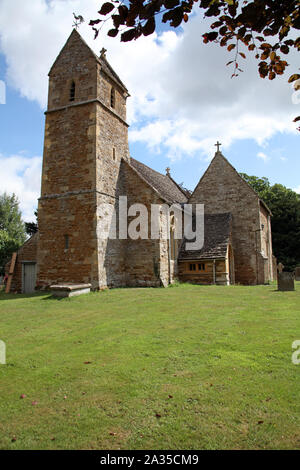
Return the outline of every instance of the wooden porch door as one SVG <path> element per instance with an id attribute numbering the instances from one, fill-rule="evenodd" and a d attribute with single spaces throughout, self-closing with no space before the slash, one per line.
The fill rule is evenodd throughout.
<path id="1" fill-rule="evenodd" d="M 36 263 L 24 263 L 23 266 L 23 293 L 32 293 L 35 291 L 36 279 Z"/>

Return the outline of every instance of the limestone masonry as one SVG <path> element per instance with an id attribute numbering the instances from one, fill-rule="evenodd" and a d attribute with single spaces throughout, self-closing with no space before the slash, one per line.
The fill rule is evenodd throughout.
<path id="1" fill-rule="evenodd" d="M 270 212 L 267 207 L 218 150 L 214 158 L 190 198 L 170 176 L 169 171 L 164 176 L 130 157 L 128 143 L 128 125 L 126 121 L 126 101 L 129 96 L 128 90 L 108 63 L 104 51 L 98 58 L 90 49 L 75 29 L 49 71 L 49 91 L 46 118 L 41 193 L 38 209 L 39 232 L 19 250 L 11 290 L 29 292 L 33 285 L 38 289 L 48 289 L 50 285 L 69 284 L 91 284 L 92 289 L 126 286 L 166 286 L 176 278 L 188 282 L 226 284 L 234 283 L 261 284 L 273 279 L 273 269 Z M 185 249 L 186 239 L 175 240 L 172 215 L 162 212 L 159 218 L 160 230 L 170 233 L 170 239 L 112 239 L 103 232 L 103 224 L 109 228 L 113 222 L 112 215 L 106 208 L 105 203 L 113 205 L 118 219 L 119 209 L 119 196 L 127 196 L 128 207 L 135 203 L 143 204 L 150 210 L 151 204 L 177 204 L 182 208 L 185 203 L 204 204 L 205 216 L 205 241 L 202 249 L 192 253 Z"/>

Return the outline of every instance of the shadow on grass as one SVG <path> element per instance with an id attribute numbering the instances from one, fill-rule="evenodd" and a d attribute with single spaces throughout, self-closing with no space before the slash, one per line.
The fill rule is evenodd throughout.
<path id="1" fill-rule="evenodd" d="M 73 297 L 57 297 L 49 293 L 49 295 L 41 300 L 46 301 L 52 300 L 53 301 L 72 300 L 70 299 Z"/>
<path id="2" fill-rule="evenodd" d="M 27 294 L 11 293 L 7 294 L 3 292 L 0 292 L 0 300 L 8 300 L 23 299 L 28 298 L 41 297 L 47 295 L 47 292 L 35 292 L 31 294 Z"/>

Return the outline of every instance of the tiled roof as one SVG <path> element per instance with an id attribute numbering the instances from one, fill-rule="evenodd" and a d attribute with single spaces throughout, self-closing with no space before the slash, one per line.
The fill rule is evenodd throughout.
<path id="1" fill-rule="evenodd" d="M 186 239 L 183 240 L 178 259 L 183 260 L 185 259 L 190 260 L 224 258 L 226 257 L 228 244 L 230 240 L 231 228 L 231 223 L 232 217 L 230 213 L 224 213 L 220 214 L 204 214 L 204 247 L 200 250 L 186 250 Z M 193 227 L 195 231 L 195 222 L 193 219 Z"/>
<path id="2" fill-rule="evenodd" d="M 132 158 L 130 162 L 132 167 L 138 172 L 147 183 L 151 186 L 169 203 L 187 203 L 187 198 L 183 191 L 179 187 L 169 176 L 161 174 L 140 162 Z"/>

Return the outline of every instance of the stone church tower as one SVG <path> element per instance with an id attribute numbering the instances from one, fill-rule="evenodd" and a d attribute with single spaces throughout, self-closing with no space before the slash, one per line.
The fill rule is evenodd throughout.
<path id="1" fill-rule="evenodd" d="M 106 59 L 105 49 L 98 58 L 80 36 L 78 32 L 74 30 L 50 70 L 48 106 L 46 118 L 41 194 L 38 211 L 39 235 L 37 239 L 37 267 L 36 288 L 46 290 L 51 284 L 64 283 L 90 283 L 93 288 L 128 286 L 155 286 L 166 285 L 174 279 L 176 268 L 176 243 L 172 248 L 167 239 L 138 238 L 133 240 L 119 234 L 119 196 L 127 197 L 127 208 L 135 204 L 142 204 L 151 215 L 151 204 L 163 205 L 182 204 L 187 201 L 186 193 L 172 180 L 169 174 L 164 176 L 130 157 L 128 145 L 128 126 L 126 122 L 126 101 L 129 93 Z M 168 215 L 162 214 L 158 215 L 161 233 L 169 228 Z M 109 236 L 109 231 L 114 225 L 113 210 L 116 216 L 116 237 Z"/>
<path id="2" fill-rule="evenodd" d="M 129 95 L 126 88 L 106 60 L 104 49 L 98 58 L 86 44 L 77 31 L 73 31 L 49 72 L 49 92 L 46 116 L 41 195 L 39 202 L 39 231 L 37 281 L 37 287 L 44 288 L 54 282 L 90 282 L 94 289 L 113 282 L 121 286 L 124 273 L 124 248 L 121 240 L 112 240 L 102 239 L 98 235 L 100 219 L 103 215 L 99 209 L 102 203 L 109 203 L 114 205 L 120 189 L 120 169 L 121 161 L 130 161 L 128 145 L 128 126 L 126 122 L 126 100 Z M 110 256 L 103 256 L 109 251 Z"/>

